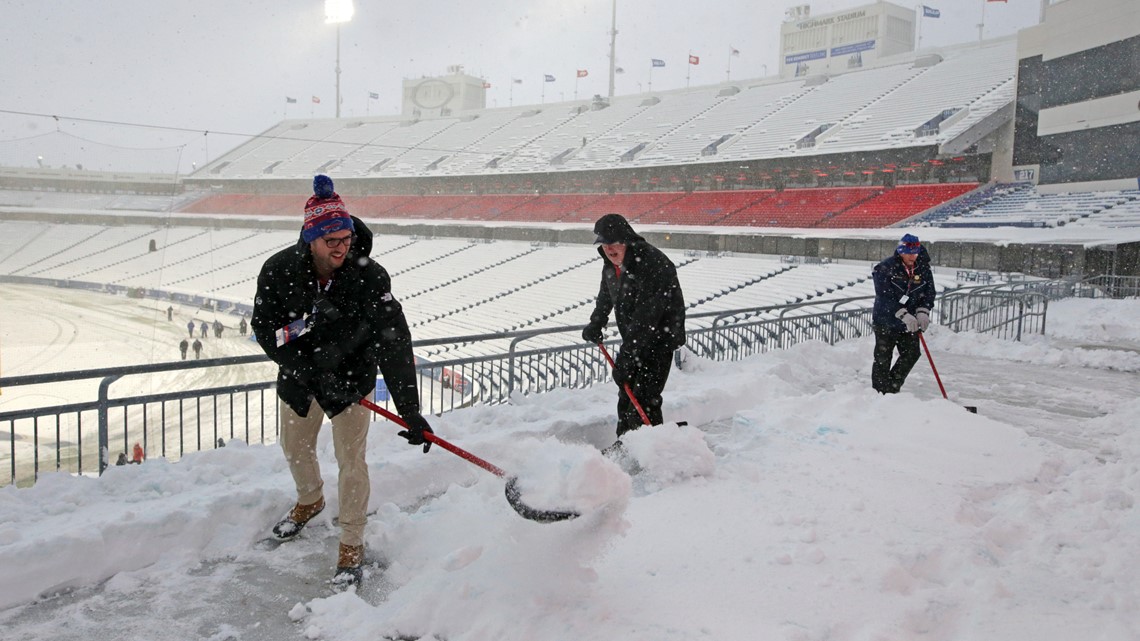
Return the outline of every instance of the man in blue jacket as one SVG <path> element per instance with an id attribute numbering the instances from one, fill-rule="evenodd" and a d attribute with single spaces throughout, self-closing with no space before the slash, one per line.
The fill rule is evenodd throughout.
<path id="1" fill-rule="evenodd" d="M 935 298 L 935 289 L 928 253 L 915 235 L 905 234 L 893 254 L 873 267 L 873 279 L 876 293 L 872 323 L 876 340 L 872 370 L 872 384 L 874 389 L 882 394 L 898 393 L 909 373 L 921 356 L 918 332 L 927 330 Z M 900 357 L 891 366 L 896 348 Z"/>

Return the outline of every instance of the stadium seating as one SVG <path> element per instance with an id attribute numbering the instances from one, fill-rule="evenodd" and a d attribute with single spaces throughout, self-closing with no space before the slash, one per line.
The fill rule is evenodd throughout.
<path id="1" fill-rule="evenodd" d="M 722 219 L 719 224 L 737 226 L 770 227 L 811 227 L 821 221 L 824 217 L 838 213 L 880 193 L 881 187 L 851 187 L 849 188 L 817 189 L 791 189 L 780 192 L 771 192 L 770 196 L 759 200 L 753 204 Z"/>
<path id="2" fill-rule="evenodd" d="M 814 226 L 820 228 L 877 228 L 889 226 L 922 212 L 939 203 L 952 199 L 977 187 L 977 183 L 956 183 L 939 185 L 905 185 L 882 191 L 873 197 L 824 219 Z"/>

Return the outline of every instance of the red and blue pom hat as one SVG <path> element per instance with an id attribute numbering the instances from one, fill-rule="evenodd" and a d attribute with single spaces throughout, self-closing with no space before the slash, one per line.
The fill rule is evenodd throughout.
<path id="1" fill-rule="evenodd" d="M 919 254 L 922 246 L 917 236 L 908 233 L 902 237 L 896 249 L 896 254 Z"/>
<path id="2" fill-rule="evenodd" d="M 316 175 L 313 182 L 314 196 L 310 197 L 305 206 L 302 237 L 305 242 L 310 243 L 336 231 L 345 230 L 353 231 L 354 227 L 350 215 L 340 197 L 335 193 L 332 179 L 325 175 Z"/>

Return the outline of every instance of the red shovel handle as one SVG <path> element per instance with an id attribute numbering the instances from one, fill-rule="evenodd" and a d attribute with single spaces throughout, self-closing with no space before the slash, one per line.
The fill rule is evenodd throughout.
<path id="1" fill-rule="evenodd" d="M 645 425 L 651 425 L 651 422 L 647 415 L 634 395 L 628 383 L 623 382 L 622 386 L 628 397 L 640 416 Z M 602 343 L 597 343 L 612 369 L 616 366 L 608 351 Z"/>
<path id="2" fill-rule="evenodd" d="M 923 349 L 929 361 L 934 375 L 944 399 L 948 399 L 948 396 L 944 387 L 924 338 L 923 332 L 919 331 L 918 334 Z"/>
<path id="3" fill-rule="evenodd" d="M 424 432 L 424 438 L 430 442 L 500 477 L 506 477 L 506 472 L 502 469 L 455 445 L 429 432 Z M 358 402 L 365 407 L 402 427 L 407 428 L 406 422 L 396 414 L 389 411 L 364 398 Z"/>

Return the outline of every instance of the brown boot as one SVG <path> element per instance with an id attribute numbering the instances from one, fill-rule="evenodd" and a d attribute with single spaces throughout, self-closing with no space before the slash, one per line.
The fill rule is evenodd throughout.
<path id="1" fill-rule="evenodd" d="M 319 514 L 325 508 L 325 502 L 322 496 L 317 502 L 307 505 L 295 504 L 286 517 L 274 525 L 273 532 L 276 537 L 283 540 L 292 538 L 298 534 L 310 520 Z"/>
<path id="2" fill-rule="evenodd" d="M 362 566 L 364 558 L 364 545 L 353 546 L 340 543 L 337 566 L 332 582 L 336 587 L 345 588 L 353 585 L 358 586 L 362 579 Z"/>

